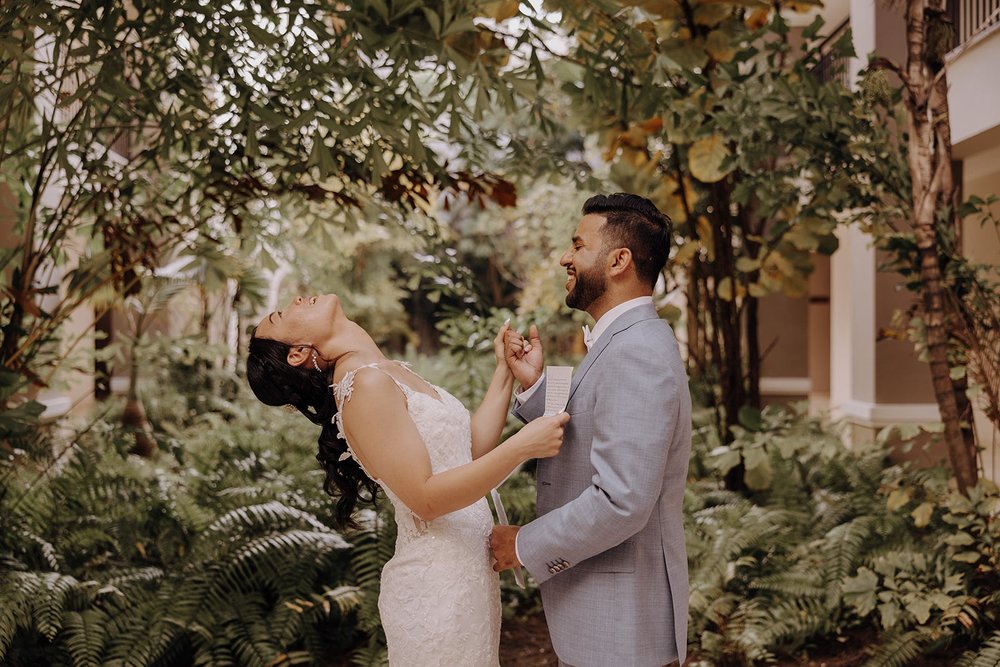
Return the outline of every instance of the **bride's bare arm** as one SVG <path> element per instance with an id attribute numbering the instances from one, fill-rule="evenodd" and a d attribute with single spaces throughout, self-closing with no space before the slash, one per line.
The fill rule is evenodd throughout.
<path id="1" fill-rule="evenodd" d="M 497 445 L 507 418 L 514 381 L 514 377 L 505 360 L 504 337 L 509 328 L 509 323 L 504 323 L 494 341 L 494 349 L 497 365 L 490 384 L 480 405 L 471 418 L 472 448 L 472 457 L 477 459 L 492 450 Z"/>
<path id="2" fill-rule="evenodd" d="M 386 485 L 416 514 L 427 521 L 470 505 L 482 498 L 517 466 L 529 458 L 552 456 L 558 453 L 568 415 L 537 419 L 500 445 L 470 463 L 433 475 L 427 449 L 408 412 L 405 397 L 388 376 L 378 371 L 369 370 L 356 373 L 352 398 L 343 407 L 343 424 L 350 444 L 368 472 Z"/>

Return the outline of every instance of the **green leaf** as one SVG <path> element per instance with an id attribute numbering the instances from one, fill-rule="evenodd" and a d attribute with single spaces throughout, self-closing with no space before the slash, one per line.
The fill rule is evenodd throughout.
<path id="1" fill-rule="evenodd" d="M 318 167 L 321 178 L 325 178 L 337 172 L 337 166 L 320 133 L 316 132 L 313 137 L 313 143 L 308 162 L 309 166 L 314 167 Z"/>
<path id="2" fill-rule="evenodd" d="M 881 625 L 886 630 L 893 628 L 897 623 L 899 619 L 899 615 L 900 607 L 895 603 L 890 601 L 878 605 L 878 608 L 881 620 Z"/>
<path id="3" fill-rule="evenodd" d="M 45 406 L 37 401 L 31 400 L 21 404 L 16 407 L 0 411 L 0 435 L 10 435 L 22 433 L 31 428 L 37 426 L 38 419 L 45 410 Z"/>
<path id="4" fill-rule="evenodd" d="M 440 39 L 441 35 L 441 17 L 431 8 L 423 5 L 421 8 L 428 23 L 435 37 Z"/>
<path id="5" fill-rule="evenodd" d="M 866 567 L 860 567 L 856 576 L 844 578 L 843 595 L 845 602 L 853 606 L 861 617 L 865 617 L 873 611 L 877 602 L 876 589 L 879 579 L 875 573 Z"/>
<path id="6" fill-rule="evenodd" d="M 975 563 L 980 560 L 981 555 L 977 552 L 966 551 L 968 552 L 962 552 L 955 554 L 952 558 L 953 560 L 966 563 Z"/>
<path id="7" fill-rule="evenodd" d="M 739 451 L 733 449 L 727 446 L 721 446 L 712 450 L 709 454 L 711 465 L 720 475 L 724 476 L 732 469 L 739 465 L 741 458 Z"/>
<path id="8" fill-rule="evenodd" d="M 920 598 L 907 603 L 906 608 L 915 618 L 920 625 L 926 624 L 930 617 L 932 602 L 929 600 Z"/>
<path id="9" fill-rule="evenodd" d="M 751 406 L 744 406 L 740 408 L 738 415 L 738 422 L 750 431 L 761 431 L 763 427 L 762 415 L 760 410 Z"/>
<path id="10" fill-rule="evenodd" d="M 752 447 L 744 450 L 744 460 L 745 468 L 744 481 L 750 489 L 757 490 L 765 490 L 770 488 L 773 478 L 773 470 L 766 451 L 761 447 Z"/>
<path id="11" fill-rule="evenodd" d="M 954 546 L 966 546 L 974 544 L 976 542 L 974 537 L 968 533 L 963 531 L 958 531 L 944 539 L 945 543 Z"/>

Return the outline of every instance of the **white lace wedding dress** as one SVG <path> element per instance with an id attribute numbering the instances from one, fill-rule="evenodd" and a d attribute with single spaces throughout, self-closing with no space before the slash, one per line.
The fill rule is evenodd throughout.
<path id="1" fill-rule="evenodd" d="M 485 497 L 470 506 L 427 522 L 420 519 L 381 481 L 375 480 L 393 504 L 398 531 L 395 553 L 382 571 L 379 611 L 387 639 L 391 667 L 494 667 L 499 665 L 498 652 L 501 622 L 498 575 L 492 570 L 488 542 L 493 520 Z M 347 441 L 341 418 L 342 408 L 351 397 L 355 373 L 369 367 L 390 376 L 404 394 L 410 415 L 428 449 L 434 474 L 471 462 L 470 415 L 462 403 L 445 391 L 432 385 L 439 398 L 411 389 L 374 363 L 350 371 L 333 387 L 338 409 L 336 420 L 341 438 Z M 361 464 L 348 442 L 348 452 Z"/>

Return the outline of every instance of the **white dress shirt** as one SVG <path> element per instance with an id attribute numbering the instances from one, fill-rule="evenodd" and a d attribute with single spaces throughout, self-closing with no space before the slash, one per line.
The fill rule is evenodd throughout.
<path id="1" fill-rule="evenodd" d="M 597 321 L 591 330 L 586 324 L 583 328 L 584 332 L 584 341 L 589 351 L 599 339 L 618 318 L 627 312 L 637 307 L 648 304 L 653 304 L 652 296 L 643 296 L 622 303 L 609 310 Z M 533 385 L 524 391 L 515 394 L 515 400 L 522 405 L 535 391 L 542 383 L 544 372 Z M 516 534 L 514 547 L 516 559 L 520 562 L 521 560 L 517 545 L 517 536 Z"/>

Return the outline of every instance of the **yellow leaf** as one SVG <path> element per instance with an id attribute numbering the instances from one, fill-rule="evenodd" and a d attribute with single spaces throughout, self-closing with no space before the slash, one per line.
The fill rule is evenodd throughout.
<path id="1" fill-rule="evenodd" d="M 797 13 L 806 13 L 820 6 L 822 6 L 820 0 L 799 0 L 787 3 L 785 6 Z"/>
<path id="2" fill-rule="evenodd" d="M 689 166 L 692 176 L 705 183 L 714 183 L 723 179 L 728 172 L 721 167 L 729 154 L 728 150 L 725 145 L 725 138 L 716 134 L 700 139 L 693 144 L 689 150 L 688 157 Z"/>
<path id="3" fill-rule="evenodd" d="M 797 272 L 793 264 L 785 256 L 778 252 L 773 252 L 766 257 L 763 267 L 773 273 L 776 273 L 788 277 L 796 276 Z"/>
<path id="4" fill-rule="evenodd" d="M 675 185 L 671 186 L 664 182 L 659 186 L 650 194 L 650 198 L 657 206 L 662 211 L 676 224 L 681 224 L 687 221 L 687 214 L 679 194 L 677 194 Z"/>
<path id="5" fill-rule="evenodd" d="M 695 231 L 699 232 L 697 237 L 701 240 L 701 244 L 708 249 L 708 256 L 709 260 L 715 260 L 715 255 L 712 250 L 713 244 L 712 240 L 714 236 L 712 229 L 712 225 L 705 216 L 699 215 Z"/>
<path id="6" fill-rule="evenodd" d="M 745 24 L 749 30 L 756 30 L 766 25 L 769 18 L 771 9 L 769 8 L 758 8 L 753 10 L 745 20 Z"/>
<path id="7" fill-rule="evenodd" d="M 921 528 L 925 527 L 929 524 L 933 511 L 934 505 L 928 502 L 924 502 L 915 508 L 911 513 L 916 527 Z"/>
<path id="8" fill-rule="evenodd" d="M 799 274 L 785 277 L 782 284 L 784 294 L 793 298 L 799 298 L 807 296 L 809 292 L 808 280 L 804 274 Z"/>
<path id="9" fill-rule="evenodd" d="M 519 0 L 497 0 L 499 1 L 488 2 L 483 5 L 481 9 L 481 15 L 490 18 L 499 22 L 509 19 L 517 15 L 520 2 Z"/>
<path id="10" fill-rule="evenodd" d="M 647 0 L 641 3 L 642 8 L 647 12 L 661 18 L 670 19 L 674 19 L 683 17 L 683 11 L 680 4 L 677 0 Z"/>
<path id="11" fill-rule="evenodd" d="M 700 243 L 694 239 L 683 244 L 678 250 L 672 262 L 673 265 L 678 266 L 684 265 L 693 258 L 700 248 Z"/>
<path id="12" fill-rule="evenodd" d="M 731 278 L 727 276 L 721 280 L 716 289 L 717 295 L 722 299 L 726 301 L 732 301 L 733 297 L 732 284 Z"/>
<path id="13" fill-rule="evenodd" d="M 708 27 L 712 27 L 716 26 L 733 13 L 732 7 L 725 4 L 705 3 L 696 5 L 694 12 L 694 20 L 696 24 Z"/>
<path id="14" fill-rule="evenodd" d="M 706 51 L 718 62 L 725 63 L 732 61 L 736 54 L 736 50 L 732 45 L 731 37 L 727 32 L 720 30 L 713 30 L 708 34 L 705 44 Z"/>
<path id="15" fill-rule="evenodd" d="M 906 505 L 911 500 L 911 490 L 907 488 L 902 489 L 896 489 L 891 492 L 887 500 L 887 509 L 890 511 L 895 511 Z"/>

